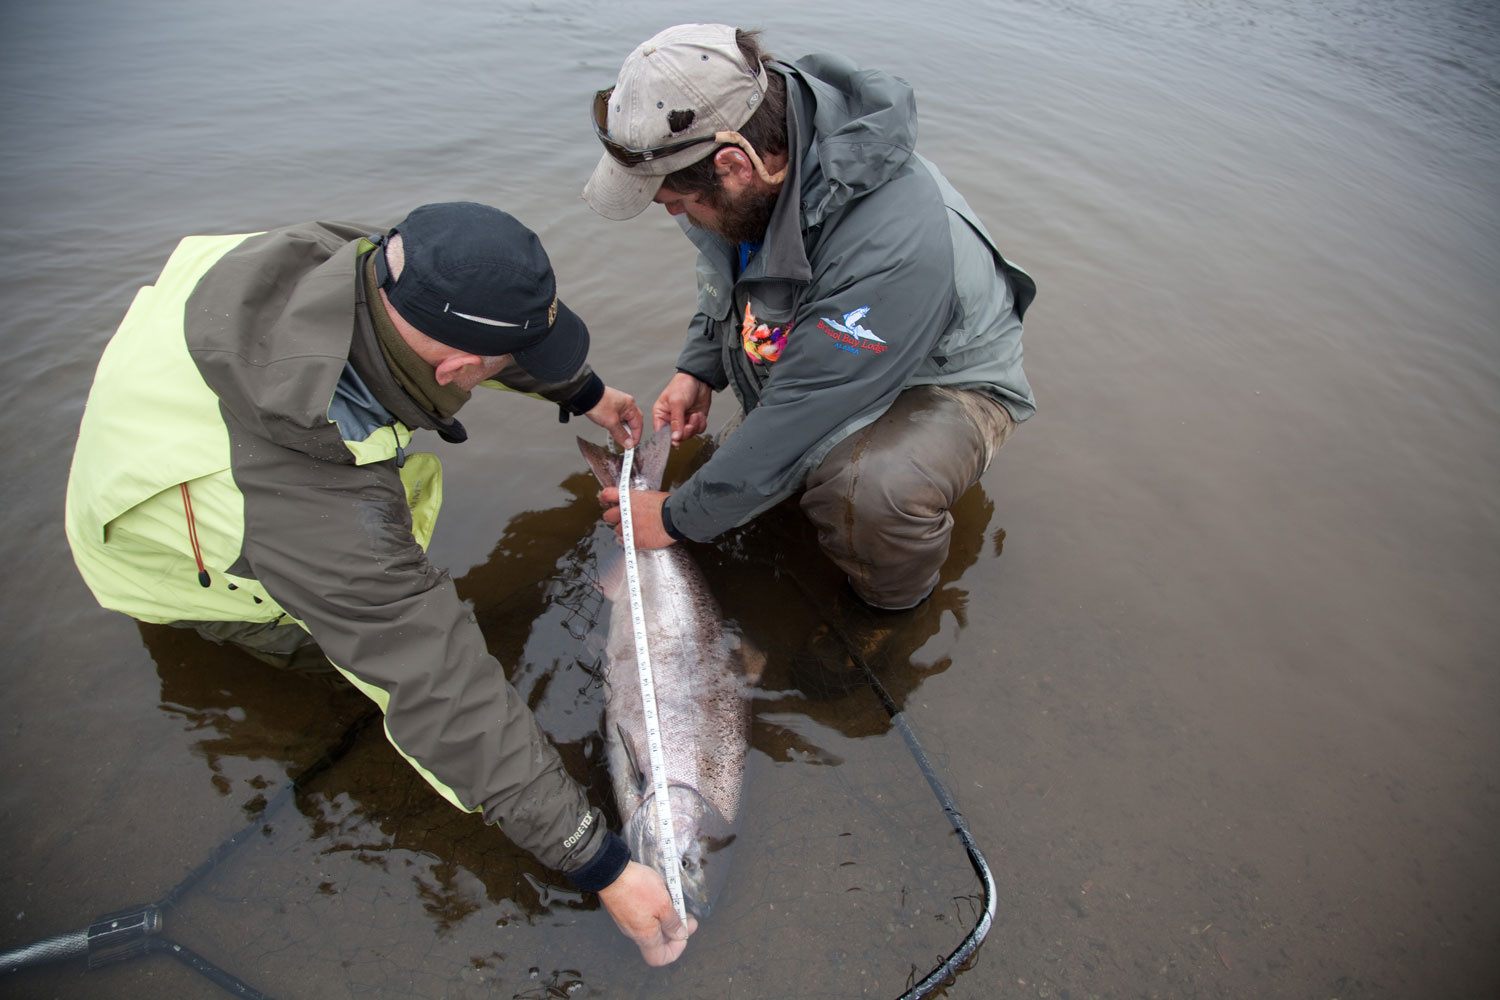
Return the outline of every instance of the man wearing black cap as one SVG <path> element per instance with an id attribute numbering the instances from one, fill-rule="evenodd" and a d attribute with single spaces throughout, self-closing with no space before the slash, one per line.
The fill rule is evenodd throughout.
<path id="1" fill-rule="evenodd" d="M 455 415 L 476 385 L 489 382 L 543 396 L 605 428 L 620 445 L 640 439 L 643 417 L 633 398 L 604 384 L 586 363 L 588 330 L 558 298 L 552 268 L 537 237 L 507 213 L 471 202 L 422 206 L 385 234 L 343 223 L 309 223 L 252 235 L 190 237 L 179 244 L 155 285 L 141 289 L 101 360 L 83 417 L 69 482 L 65 523 L 75 562 L 100 604 L 143 621 L 187 627 L 293 669 L 333 667 L 383 708 L 390 742 L 452 803 L 502 826 L 511 839 L 586 891 L 597 891 L 611 915 L 653 965 L 675 960 L 693 926 L 678 921 L 660 875 L 637 863 L 569 775 L 493 656 L 449 577 L 425 558 L 442 491 L 437 457 L 408 451 L 413 430 L 426 427 L 453 443 L 467 438 Z"/>

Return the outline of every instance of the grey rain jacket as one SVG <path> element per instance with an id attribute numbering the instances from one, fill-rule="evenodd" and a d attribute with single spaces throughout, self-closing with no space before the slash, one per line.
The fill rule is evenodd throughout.
<path id="1" fill-rule="evenodd" d="M 432 565 L 417 537 L 429 538 L 440 490 L 436 458 L 404 451 L 412 429 L 428 428 L 455 442 L 466 436 L 457 421 L 439 424 L 398 387 L 382 357 L 359 271 L 373 229 L 340 223 L 310 223 L 243 237 L 192 237 L 182 243 L 156 284 L 143 290 L 105 352 L 80 431 L 69 487 L 68 530 L 76 561 L 101 604 L 148 621 L 196 620 L 265 621 L 293 619 L 304 625 L 339 670 L 383 708 L 389 740 L 436 789 L 461 809 L 479 812 L 544 864 L 569 873 L 581 888 L 600 888 L 615 876 L 629 853 L 571 777 L 497 661 L 447 573 Z M 596 404 L 603 385 L 586 365 L 568 384 L 538 384 L 512 368 L 500 380 L 583 411 Z M 184 514 L 189 493 L 197 516 L 193 551 Z"/>
<path id="2" fill-rule="evenodd" d="M 772 63 L 788 82 L 789 169 L 761 249 L 737 278 L 738 248 L 679 217 L 679 223 L 697 247 L 697 307 L 677 367 L 716 389 L 733 388 L 746 416 L 699 471 L 673 491 L 666 509 L 674 531 L 702 542 L 745 522 L 801 489 L 807 476 L 840 440 L 877 419 L 909 385 L 939 384 L 985 392 L 1000 401 L 1018 423 L 1033 415 L 1036 404 L 1022 368 L 1021 316 L 1036 294 L 1033 279 L 1003 259 L 984 226 L 936 167 L 914 152 L 917 128 L 914 94 L 906 83 L 881 71 L 863 70 L 837 55 L 810 55 L 791 64 Z"/>

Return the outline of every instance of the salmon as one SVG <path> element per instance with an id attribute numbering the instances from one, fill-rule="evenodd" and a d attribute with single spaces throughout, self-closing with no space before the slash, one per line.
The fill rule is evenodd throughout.
<path id="1" fill-rule="evenodd" d="M 637 570 L 672 816 L 686 909 L 701 919 L 707 915 L 728 871 L 720 851 L 733 840 L 748 747 L 750 693 L 759 678 L 765 658 L 725 627 L 721 609 L 686 546 L 675 544 L 662 549 L 637 550 Z M 621 550 L 600 571 L 601 588 L 612 603 L 604 663 L 606 688 L 605 737 L 608 767 L 624 835 L 634 859 L 665 874 L 625 566 Z M 664 427 L 636 450 L 631 489 L 659 490 L 670 448 L 670 427 Z M 601 485 L 618 487 L 622 456 L 579 438 L 579 447 Z"/>

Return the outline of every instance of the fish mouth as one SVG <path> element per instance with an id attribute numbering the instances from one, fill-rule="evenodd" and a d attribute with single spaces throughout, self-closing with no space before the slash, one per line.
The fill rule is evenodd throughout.
<path id="1" fill-rule="evenodd" d="M 728 859 L 715 856 L 734 841 L 728 820 L 693 787 L 675 784 L 668 786 L 684 905 L 687 911 L 702 921 L 712 912 L 714 900 L 728 870 Z M 657 814 L 657 800 L 654 793 L 644 799 L 625 825 L 625 837 L 634 859 L 653 868 L 666 878 Z"/>

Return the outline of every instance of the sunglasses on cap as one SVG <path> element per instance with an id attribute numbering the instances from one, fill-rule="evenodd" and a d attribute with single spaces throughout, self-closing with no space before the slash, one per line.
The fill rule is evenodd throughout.
<path id="1" fill-rule="evenodd" d="M 713 143 L 744 144 L 744 140 L 736 132 L 718 132 L 704 136 L 681 140 L 643 149 L 636 149 L 620 143 L 609 135 L 607 123 L 609 98 L 615 87 L 598 91 L 594 100 L 592 117 L 595 133 L 611 157 L 625 166 L 635 166 L 700 144 Z"/>
<path id="2" fill-rule="evenodd" d="M 780 184 L 785 178 L 788 168 L 784 166 L 774 174 L 769 173 L 755 148 L 738 131 L 721 131 L 705 136 L 683 140 L 643 149 L 628 147 L 610 137 L 607 126 L 608 101 L 615 87 L 597 91 L 593 106 L 592 118 L 595 133 L 611 157 L 624 166 L 637 166 L 657 158 L 669 155 L 699 144 L 712 143 L 738 146 L 745 151 L 759 176 L 769 184 Z"/>

